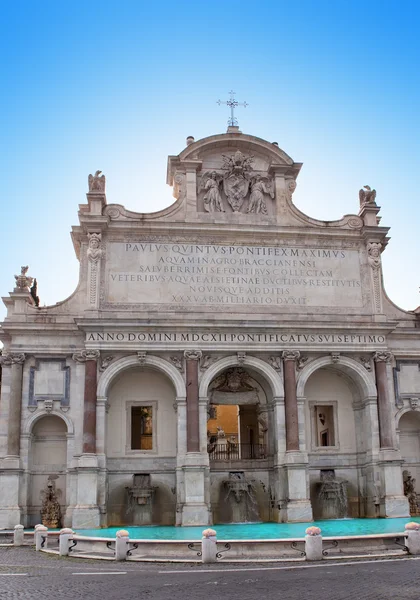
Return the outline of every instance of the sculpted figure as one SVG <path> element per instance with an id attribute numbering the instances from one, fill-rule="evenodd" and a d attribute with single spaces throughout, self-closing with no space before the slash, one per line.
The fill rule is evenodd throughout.
<path id="1" fill-rule="evenodd" d="M 367 244 L 368 260 L 370 266 L 374 269 L 379 269 L 381 262 L 381 250 L 382 244 L 378 242 L 370 242 Z"/>
<path id="2" fill-rule="evenodd" d="M 30 289 L 30 293 L 34 301 L 35 306 L 38 307 L 39 307 L 40 301 L 39 297 L 37 294 L 37 281 L 35 277 L 32 287 Z"/>
<path id="3" fill-rule="evenodd" d="M 251 181 L 251 191 L 248 209 L 247 213 L 258 213 L 267 214 L 267 209 L 266 205 L 264 201 L 264 193 L 269 194 L 272 199 L 274 198 L 274 193 L 270 187 L 264 182 L 258 173 Z"/>
<path id="4" fill-rule="evenodd" d="M 360 206 L 361 207 L 365 204 L 371 204 L 375 205 L 376 203 L 376 190 L 372 190 L 369 185 L 365 185 L 359 192 Z"/>
<path id="5" fill-rule="evenodd" d="M 206 181 L 204 185 L 206 192 L 204 199 L 204 209 L 208 212 L 225 212 L 225 209 L 223 208 L 222 201 L 219 189 L 220 179 L 214 170 Z"/>
<path id="6" fill-rule="evenodd" d="M 100 192 L 105 193 L 105 181 L 106 183 L 105 175 L 101 175 L 102 171 L 97 170 L 94 175 L 90 174 L 88 177 L 89 192 Z"/>
<path id="7" fill-rule="evenodd" d="M 27 272 L 29 267 L 27 266 L 22 266 L 20 275 L 15 275 L 16 284 L 16 288 L 18 289 L 25 290 L 31 286 L 33 281 L 33 278 L 26 275 Z"/>
<path id="8" fill-rule="evenodd" d="M 87 253 L 89 260 L 93 262 L 97 262 L 101 258 L 102 254 L 102 250 L 100 247 L 101 238 L 101 234 L 94 233 L 88 234 L 89 244 L 88 248 Z"/>

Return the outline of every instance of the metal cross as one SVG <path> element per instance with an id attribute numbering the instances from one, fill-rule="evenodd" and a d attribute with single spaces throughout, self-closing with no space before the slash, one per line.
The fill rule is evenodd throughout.
<path id="1" fill-rule="evenodd" d="M 239 106 L 243 106 L 244 108 L 249 105 L 249 104 L 245 102 L 241 103 L 237 101 L 234 97 L 235 96 L 235 92 L 233 91 L 229 91 L 231 98 L 227 101 L 221 101 L 220 99 L 216 102 L 220 105 L 224 104 L 230 107 L 231 111 L 231 116 L 229 120 L 228 121 L 228 126 L 238 126 L 238 121 L 236 117 L 234 115 L 234 109 Z"/>

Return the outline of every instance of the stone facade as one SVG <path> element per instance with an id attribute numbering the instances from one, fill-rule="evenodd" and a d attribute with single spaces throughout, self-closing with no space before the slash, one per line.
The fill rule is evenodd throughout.
<path id="1" fill-rule="evenodd" d="M 80 268 L 79 284 L 71 297 L 53 306 L 39 307 L 25 266 L 5 302 L 8 312 L 0 332 L 3 343 L 0 412 L 0 527 L 35 524 L 41 519 L 42 491 L 53 477 L 64 526 L 83 528 L 138 523 L 205 525 L 252 514 L 266 521 L 307 521 L 320 514 L 319 498 L 322 479 L 342 481 L 349 516 L 409 516 L 409 507 L 403 485 L 403 470 L 420 477 L 420 335 L 417 312 L 403 312 L 390 301 L 383 288 L 381 254 L 388 241 L 388 228 L 380 226 L 375 192 L 366 186 L 360 193 L 360 212 L 329 223 L 306 216 L 292 202 L 300 166 L 277 146 L 229 127 L 227 133 L 196 141 L 192 137 L 178 156 L 169 156 L 167 180 L 177 198 L 172 206 L 152 214 L 135 213 L 118 204 L 107 204 L 104 177 L 99 170 L 90 177 L 86 204 L 80 206 L 79 223 L 71 233 Z M 238 420 L 227 433 L 221 425 L 207 432 L 207 420 L 217 423 L 217 406 L 236 405 Z M 252 496 L 253 506 L 244 504 L 244 496 Z"/>

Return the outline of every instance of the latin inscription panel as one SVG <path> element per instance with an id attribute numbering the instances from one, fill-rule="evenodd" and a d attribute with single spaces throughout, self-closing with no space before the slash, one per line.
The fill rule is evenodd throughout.
<path id="1" fill-rule="evenodd" d="M 136 242 L 127 243 L 111 242 L 107 244 L 107 258 L 105 272 L 106 301 L 115 304 L 161 304 L 178 305 L 257 307 L 280 307 L 297 305 L 353 308 L 362 306 L 359 254 L 357 250 L 317 248 L 199 244 Z"/>

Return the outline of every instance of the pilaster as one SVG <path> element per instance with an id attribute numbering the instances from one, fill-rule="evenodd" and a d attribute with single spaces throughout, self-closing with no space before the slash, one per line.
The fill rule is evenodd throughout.
<path id="1" fill-rule="evenodd" d="M 25 361 L 25 353 L 6 353 L 0 357 L 0 361 L 4 372 L 9 371 L 4 379 L 9 382 L 9 386 L 2 392 L 2 402 L 7 399 L 8 408 L 7 415 L 7 436 L 6 445 L 7 455 L 2 459 L 0 474 L 0 496 L 1 500 L 0 515 L 0 527 L 11 528 L 22 521 L 22 510 L 20 506 L 20 488 L 23 472 L 20 457 L 21 423 L 23 365 Z"/>

